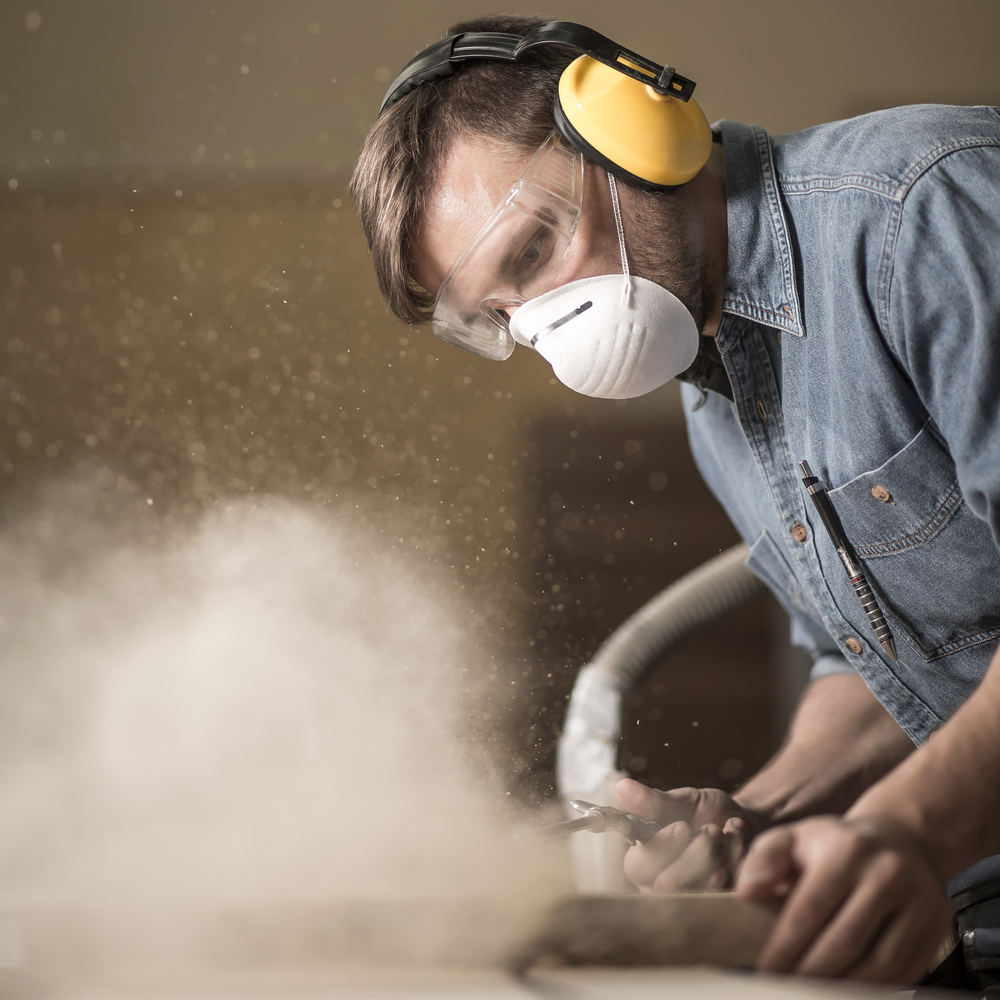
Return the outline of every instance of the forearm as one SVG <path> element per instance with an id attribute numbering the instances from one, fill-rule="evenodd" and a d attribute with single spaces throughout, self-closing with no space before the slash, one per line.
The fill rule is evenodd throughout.
<path id="1" fill-rule="evenodd" d="M 738 802 L 767 826 L 822 813 L 843 813 L 869 788 L 913 752 L 912 742 L 856 675 L 831 675 L 815 681 L 805 692 L 789 728 L 787 739 L 775 757 L 734 796 Z"/>
<path id="2" fill-rule="evenodd" d="M 947 723 L 894 772 L 873 786 L 847 813 L 849 819 L 894 824 L 916 838 L 928 861 L 943 881 L 980 858 L 1000 852 L 1000 708 L 1000 648 L 980 686 Z"/>

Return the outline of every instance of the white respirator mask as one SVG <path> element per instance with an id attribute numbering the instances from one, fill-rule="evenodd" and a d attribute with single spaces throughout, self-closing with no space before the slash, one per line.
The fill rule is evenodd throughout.
<path id="1" fill-rule="evenodd" d="M 550 363 L 557 378 L 571 389 L 591 397 L 621 399 L 637 397 L 657 389 L 692 365 L 698 350 L 698 330 L 690 312 L 677 297 L 656 282 L 630 275 L 615 179 L 608 175 L 624 273 L 587 277 L 559 287 L 526 302 L 515 311 L 508 326 L 515 341 L 534 348 Z"/>
<path id="2" fill-rule="evenodd" d="M 535 349 L 550 363 L 557 378 L 570 388 L 591 397 L 623 399 L 650 393 L 687 369 L 695 361 L 699 335 L 692 315 L 677 297 L 657 283 L 630 274 L 615 178 L 608 174 L 623 273 L 587 277 L 554 288 L 582 208 L 583 156 L 566 149 L 554 135 L 543 145 L 517 183 L 458 262 L 440 290 L 434 316 L 434 332 L 447 341 L 479 355 L 499 360 L 508 357 L 516 342 Z"/>

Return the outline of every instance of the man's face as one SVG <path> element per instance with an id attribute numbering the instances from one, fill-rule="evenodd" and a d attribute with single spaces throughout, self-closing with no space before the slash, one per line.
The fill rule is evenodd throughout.
<path id="1" fill-rule="evenodd" d="M 456 139 L 443 160 L 427 200 L 412 251 L 412 274 L 416 281 L 435 296 L 457 261 L 496 207 L 522 173 L 531 155 L 476 135 Z M 707 268 L 704 241 L 691 213 L 684 189 L 662 198 L 648 196 L 620 185 L 626 244 L 632 272 L 664 285 L 690 309 L 700 330 L 703 324 Z M 623 272 L 607 174 L 589 162 L 585 163 L 583 211 L 554 287 L 587 277 Z"/>
<path id="2" fill-rule="evenodd" d="M 455 141 L 443 161 L 435 183 L 428 197 L 413 249 L 413 277 L 426 289 L 436 295 L 455 263 L 524 170 L 530 155 L 479 137 Z M 621 264 L 606 178 L 602 172 L 587 163 L 584 176 L 583 212 L 559 274 L 557 285 L 593 275 L 621 272 Z"/>

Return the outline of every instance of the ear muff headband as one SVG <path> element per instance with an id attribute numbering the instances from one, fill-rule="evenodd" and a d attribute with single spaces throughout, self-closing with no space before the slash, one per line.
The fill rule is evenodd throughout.
<path id="1" fill-rule="evenodd" d="M 712 141 L 707 121 L 692 96 L 696 84 L 667 65 L 662 66 L 575 22 L 555 21 L 546 23 L 525 36 L 492 32 L 470 32 L 445 38 L 419 53 L 397 76 L 383 100 L 379 115 L 421 84 L 450 75 L 465 62 L 484 59 L 515 63 L 526 53 L 540 46 L 560 46 L 582 54 L 561 75 L 554 114 L 557 127 L 572 145 L 619 178 L 649 190 L 664 190 L 692 179 L 709 157 Z"/>

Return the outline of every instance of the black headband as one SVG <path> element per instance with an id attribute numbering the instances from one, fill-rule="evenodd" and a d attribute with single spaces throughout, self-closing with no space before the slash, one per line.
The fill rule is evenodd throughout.
<path id="1" fill-rule="evenodd" d="M 448 37 L 426 48 L 407 64 L 392 83 L 381 105 L 380 115 L 407 94 L 425 82 L 450 75 L 465 62 L 482 59 L 509 62 L 516 62 L 527 52 L 540 46 L 555 45 L 589 56 L 623 74 L 648 85 L 658 92 L 667 94 L 685 102 L 691 98 L 695 87 L 694 82 L 678 73 L 670 66 L 662 66 L 618 44 L 596 31 L 578 23 L 566 21 L 552 21 L 540 26 L 526 36 L 493 32 L 469 32 Z"/>

